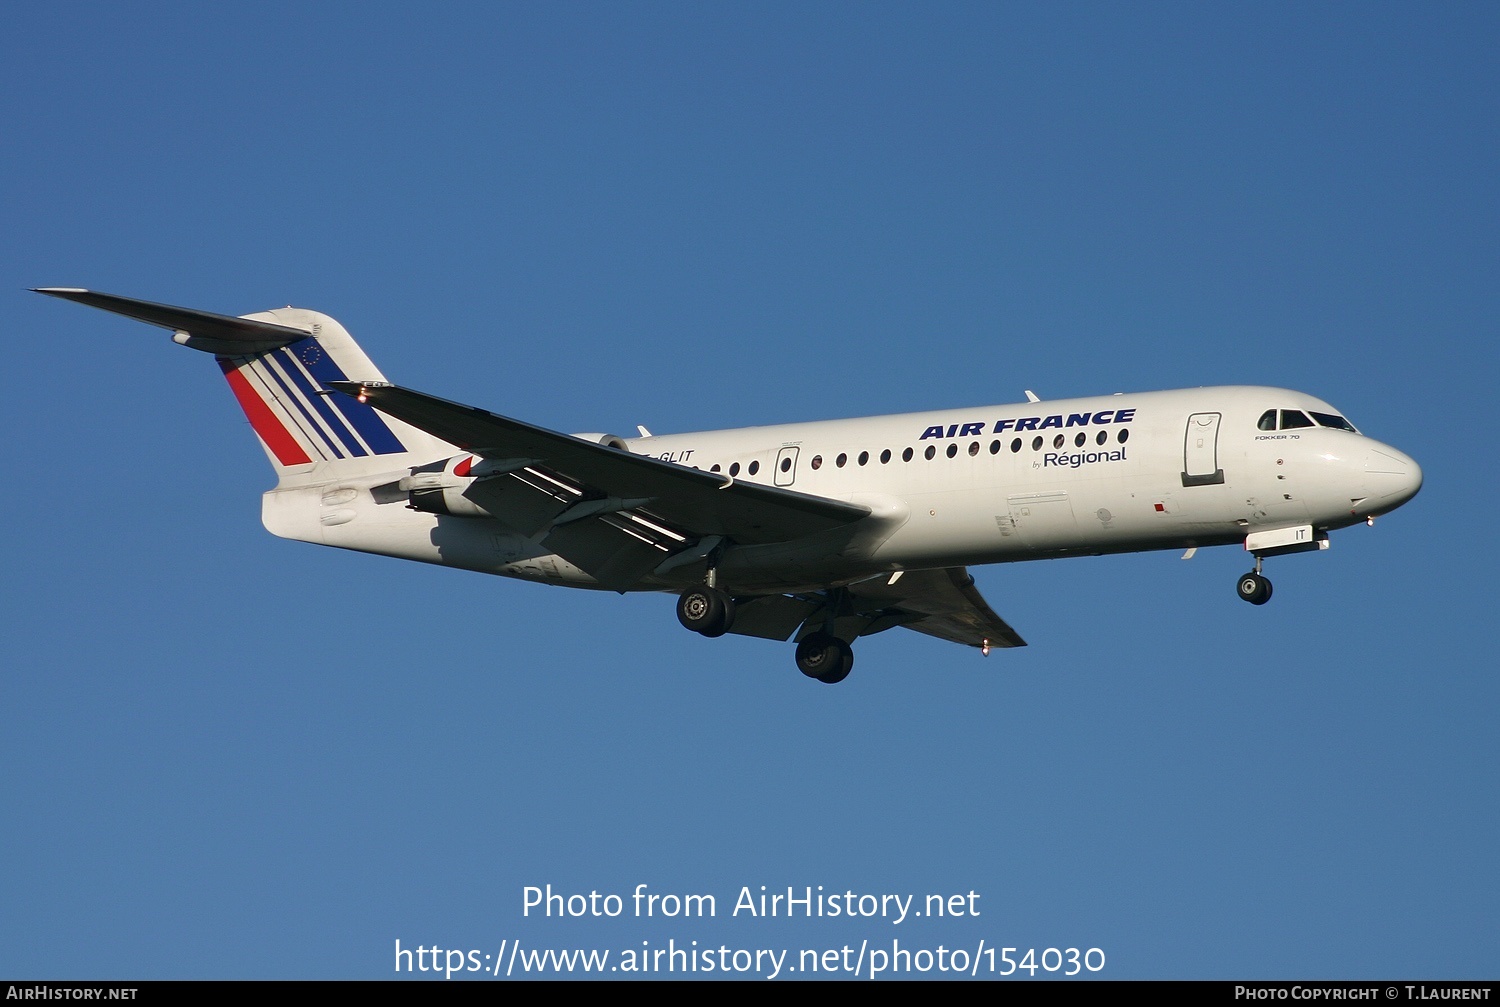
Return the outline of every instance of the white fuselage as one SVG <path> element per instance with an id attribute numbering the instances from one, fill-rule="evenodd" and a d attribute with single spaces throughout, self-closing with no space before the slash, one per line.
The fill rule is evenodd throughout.
<path id="1" fill-rule="evenodd" d="M 812 590 L 888 572 L 1071 556 L 1242 543 L 1253 532 L 1310 525 L 1319 535 L 1392 510 L 1418 492 L 1422 473 L 1411 457 L 1353 431 L 1324 425 L 1263 429 L 1258 425 L 1269 410 L 1338 415 L 1331 405 L 1301 392 L 1235 385 L 623 439 L 630 451 L 748 481 L 868 506 L 872 515 L 848 529 L 779 545 L 731 546 L 723 555 L 718 576 L 728 591 L 746 593 Z M 595 586 L 589 575 L 488 518 L 428 514 L 407 509 L 379 489 L 406 472 L 281 487 L 265 495 L 266 527 L 284 537 L 561 584 Z M 693 576 L 685 571 L 646 579 L 639 589 L 679 588 Z"/>

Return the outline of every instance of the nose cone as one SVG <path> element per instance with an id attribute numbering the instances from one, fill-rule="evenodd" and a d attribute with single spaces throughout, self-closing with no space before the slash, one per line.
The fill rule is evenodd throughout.
<path id="1" fill-rule="evenodd" d="M 1377 443 L 1369 448 L 1365 458 L 1364 474 L 1365 508 L 1373 515 L 1393 510 L 1414 497 L 1422 486 L 1423 478 L 1420 466 L 1409 456 L 1387 445 Z"/>

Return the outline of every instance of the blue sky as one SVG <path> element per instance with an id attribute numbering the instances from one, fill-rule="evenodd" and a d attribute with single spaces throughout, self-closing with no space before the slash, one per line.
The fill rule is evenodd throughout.
<path id="1" fill-rule="evenodd" d="M 1488 422 L 1496 374 L 1500 14 L 1490 5 L 556 5 L 261 5 L 238 12 L 170 2 L 139 10 L 87 3 L 14 5 L 0 63 L 0 296 L 9 332 L 3 606 L 5 728 L 0 740 L 0 974 L 39 978 L 390 977 L 395 943 L 449 948 L 707 946 L 1099 947 L 1110 978 L 1493 977 L 1497 970 L 1497 687 L 1492 642 L 1495 471 Z M 967 405 L 1205 384 L 1268 383 L 1312 392 L 1422 462 L 1425 490 L 1397 514 L 1336 534 L 1330 552 L 1272 561 L 1276 600 L 1258 611 L 1234 599 L 1237 549 L 980 568 L 979 587 L 1032 646 L 988 657 L 910 633 L 862 640 L 850 681 L 829 689 L 798 676 L 787 645 L 685 634 L 667 597 L 571 592 L 282 542 L 259 527 L 259 497 L 273 477 L 213 363 L 146 327 L 25 292 L 70 284 L 235 314 L 291 303 L 337 316 L 395 381 L 560 429 L 662 432 Z M 891 922 L 730 917 L 737 892 L 760 886 L 877 894 L 980 893 L 978 918 Z M 711 921 L 523 917 L 524 887 L 716 895 Z"/>

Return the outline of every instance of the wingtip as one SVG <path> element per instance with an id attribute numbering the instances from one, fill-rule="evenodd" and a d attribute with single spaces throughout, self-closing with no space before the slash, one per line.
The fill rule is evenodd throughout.
<path id="1" fill-rule="evenodd" d="M 52 296 L 65 296 L 71 294 L 82 294 L 91 292 L 86 288 L 66 287 L 39 287 L 37 288 L 29 288 L 34 292 L 40 293 Z"/>

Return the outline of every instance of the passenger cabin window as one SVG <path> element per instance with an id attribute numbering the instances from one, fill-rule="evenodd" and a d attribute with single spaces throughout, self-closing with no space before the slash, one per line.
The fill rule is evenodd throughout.
<path id="1" fill-rule="evenodd" d="M 1300 411 L 1294 410 L 1281 410 L 1281 429 L 1288 429 L 1305 428 L 1314 426 L 1313 421 Z"/>
<path id="2" fill-rule="evenodd" d="M 1339 429 L 1354 433 L 1358 433 L 1357 429 L 1344 417 L 1338 415 L 1310 411 L 1310 415 L 1321 426 Z"/>
<path id="3" fill-rule="evenodd" d="M 1271 409 L 1264 412 L 1259 419 L 1257 423 L 1257 428 L 1262 431 L 1272 431 L 1276 430 L 1277 415 L 1277 410 Z"/>

